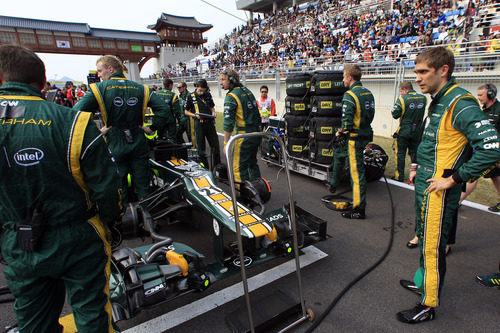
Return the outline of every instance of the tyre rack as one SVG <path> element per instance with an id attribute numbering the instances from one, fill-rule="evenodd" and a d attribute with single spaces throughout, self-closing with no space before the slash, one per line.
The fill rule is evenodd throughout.
<path id="1" fill-rule="evenodd" d="M 322 164 L 314 162 L 308 159 L 291 156 L 285 148 L 286 162 L 288 169 L 294 172 L 323 181 L 329 181 L 332 170 L 332 166 L 329 164 Z M 274 155 L 267 154 L 267 147 L 263 146 L 269 143 L 263 141 L 261 148 L 261 160 L 265 162 L 269 165 L 273 165 L 281 167 L 285 166 L 284 160 L 281 154 L 278 152 Z M 282 130 L 280 123 L 283 123 L 282 118 L 276 117 L 270 117 L 273 125 L 269 126 L 266 133 L 272 133 L 275 129 Z"/>

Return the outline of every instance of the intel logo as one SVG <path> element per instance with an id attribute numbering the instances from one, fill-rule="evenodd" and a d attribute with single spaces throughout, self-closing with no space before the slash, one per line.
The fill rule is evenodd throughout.
<path id="1" fill-rule="evenodd" d="M 39 164 L 41 160 L 44 156 L 44 152 L 39 149 L 35 148 L 25 148 L 15 153 L 13 157 L 16 163 L 17 164 L 21 166 L 30 166 L 34 165 Z"/>

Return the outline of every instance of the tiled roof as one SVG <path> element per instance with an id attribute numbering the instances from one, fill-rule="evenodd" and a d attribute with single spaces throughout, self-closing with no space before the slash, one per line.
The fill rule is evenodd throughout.
<path id="1" fill-rule="evenodd" d="M 24 18 L 5 16 L 0 16 L 0 27 L 20 28 L 41 30 L 58 31 L 81 33 L 94 37 L 101 38 L 123 39 L 132 40 L 138 40 L 156 42 L 161 42 L 157 34 L 152 32 L 142 32 L 118 30 L 106 29 L 92 28 L 86 23 L 80 23 L 64 22 L 43 20 Z"/>
<path id="2" fill-rule="evenodd" d="M 15 17 L 5 16 L 0 16 L 0 27 L 6 27 L 19 28 L 32 29 L 43 30 L 60 31 L 81 33 L 88 34 L 90 31 L 90 26 L 86 23 L 77 23 L 65 22 L 42 20 Z"/>

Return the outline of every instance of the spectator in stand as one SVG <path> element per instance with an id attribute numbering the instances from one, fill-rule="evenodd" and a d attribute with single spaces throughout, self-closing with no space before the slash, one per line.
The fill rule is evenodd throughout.
<path id="1" fill-rule="evenodd" d="M 264 132 L 269 125 L 269 116 L 276 116 L 276 106 L 274 100 L 267 95 L 269 90 L 267 85 L 262 85 L 260 88 L 261 97 L 257 101 L 259 111 L 261 118 L 261 127 Z"/>

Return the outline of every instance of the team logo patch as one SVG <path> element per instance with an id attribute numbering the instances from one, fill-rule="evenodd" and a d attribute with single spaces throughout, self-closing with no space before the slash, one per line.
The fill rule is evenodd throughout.
<path id="1" fill-rule="evenodd" d="M 115 97 L 113 100 L 113 104 L 118 107 L 119 107 L 123 106 L 124 102 L 122 98 L 120 97 Z"/>
<path id="2" fill-rule="evenodd" d="M 424 103 L 419 103 L 417 106 L 418 109 L 422 109 L 424 107 Z"/>
<path id="3" fill-rule="evenodd" d="M 127 105 L 132 106 L 133 106 L 137 105 L 138 101 L 138 98 L 136 97 L 130 97 L 127 101 Z"/>
<path id="4" fill-rule="evenodd" d="M 410 103 L 409 108 L 410 109 L 412 110 L 415 109 L 415 104 L 414 103 Z"/>
<path id="5" fill-rule="evenodd" d="M 41 160 L 42 160 L 44 156 L 44 152 L 41 150 L 37 148 L 25 148 L 20 150 L 14 154 L 13 158 L 16 163 L 17 164 L 21 166 L 31 166 L 39 164 Z"/>
<path id="6" fill-rule="evenodd" d="M 251 257 L 247 256 L 244 256 L 244 266 L 247 267 L 252 264 L 253 261 Z M 233 265 L 237 267 L 241 267 L 241 262 L 239 258 L 237 258 L 233 260 Z"/>
<path id="7" fill-rule="evenodd" d="M 251 109 L 254 107 L 252 103 L 249 101 L 248 101 L 247 106 L 250 110 Z"/>

